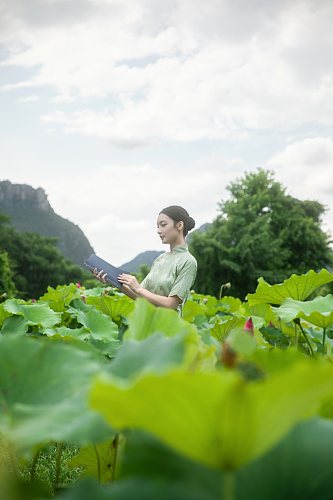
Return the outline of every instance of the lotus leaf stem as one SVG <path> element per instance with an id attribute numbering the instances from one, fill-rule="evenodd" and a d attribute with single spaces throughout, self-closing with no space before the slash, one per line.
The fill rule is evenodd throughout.
<path id="1" fill-rule="evenodd" d="M 311 356 L 315 357 L 315 355 L 312 347 L 307 335 L 302 326 L 299 318 L 295 318 L 294 321 L 299 327 L 308 345 L 311 355 Z"/>
<path id="2" fill-rule="evenodd" d="M 64 444 L 62 443 L 57 443 L 56 462 L 55 478 L 54 485 L 55 487 L 59 484 L 61 471 L 61 463 L 62 453 L 64 446 Z"/>
<path id="3" fill-rule="evenodd" d="M 99 483 L 101 483 L 101 465 L 99 453 L 96 445 L 94 445 L 95 454 L 96 454 L 97 472 L 97 478 Z"/>
<path id="4" fill-rule="evenodd" d="M 112 481 L 115 481 L 116 474 L 117 460 L 118 451 L 119 443 L 119 433 L 117 433 L 114 438 L 112 443 L 113 449 L 113 454 L 112 473 Z"/>
<path id="5" fill-rule="evenodd" d="M 323 333 L 322 344 L 323 354 L 325 353 L 325 349 L 326 333 L 326 328 L 327 327 L 323 328 Z"/>
<path id="6" fill-rule="evenodd" d="M 223 475 L 223 497 L 222 495 L 223 500 L 234 500 L 235 498 L 235 476 L 234 472 L 229 470 L 230 471 L 225 471 Z"/>

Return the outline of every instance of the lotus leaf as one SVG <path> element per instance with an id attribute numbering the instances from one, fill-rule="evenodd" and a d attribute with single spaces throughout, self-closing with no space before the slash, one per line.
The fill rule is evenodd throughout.
<path id="1" fill-rule="evenodd" d="M 250 306 L 261 304 L 265 304 L 280 305 L 287 298 L 291 298 L 295 300 L 303 301 L 313 293 L 318 288 L 333 281 L 333 274 L 325 269 L 323 269 L 318 273 L 311 269 L 307 274 L 297 275 L 293 274 L 281 284 L 269 285 L 263 278 L 259 278 L 257 288 L 255 293 L 246 295 Z"/>

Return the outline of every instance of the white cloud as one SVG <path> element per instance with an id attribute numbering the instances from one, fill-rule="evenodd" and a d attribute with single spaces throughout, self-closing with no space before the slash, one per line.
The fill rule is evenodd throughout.
<path id="1" fill-rule="evenodd" d="M 309 138 L 291 143 L 282 151 L 268 161 L 267 166 L 275 171 L 278 179 L 286 186 L 288 186 L 288 192 L 294 196 L 303 199 L 317 200 L 324 204 L 328 209 L 327 213 L 324 218 L 325 227 L 333 236 L 333 212 L 332 207 L 333 185 L 333 138 L 329 137 L 317 137 L 315 138 Z"/>
<path id="2" fill-rule="evenodd" d="M 193 141 L 203 139 L 245 139 L 248 131 L 269 128 L 291 129 L 304 123 L 317 122 L 333 125 L 333 68 L 330 61 L 333 50 L 333 38 L 330 22 L 333 12 L 333 3 L 326 1 L 261 2 L 257 0 L 232 2 L 212 0 L 205 2 L 181 0 L 170 2 L 146 0 L 125 2 L 97 0 L 81 3 L 91 15 L 75 18 L 69 9 L 70 29 L 65 22 L 50 24 L 47 17 L 32 31 L 27 10 L 12 19 L 16 44 L 8 42 L 9 54 L 2 64 L 14 65 L 35 69 L 31 78 L 2 86 L 4 90 L 53 86 L 59 101 L 75 102 L 76 110 L 47 113 L 44 120 L 61 124 L 65 131 L 106 138 L 120 145 L 144 144 L 153 140 Z M 108 99 L 108 104 L 97 110 L 93 103 L 86 105 L 81 99 Z"/>
<path id="3" fill-rule="evenodd" d="M 9 78 L 2 76 L 2 97 L 19 100 L 27 114 L 34 107 L 34 117 L 25 122 L 30 125 L 39 111 L 49 140 L 50 150 L 63 147 L 61 176 L 48 165 L 47 157 L 29 153 L 29 144 L 41 144 L 45 139 L 41 132 L 26 130 L 13 110 L 9 117 L 21 125 L 16 130 L 17 136 L 6 137 L 6 166 L 10 180 L 44 187 L 56 212 L 80 225 L 98 252 L 118 266 L 145 249 L 162 248 L 155 231 L 155 216 L 164 205 L 183 204 L 200 224 L 215 218 L 218 202 L 226 193 L 225 186 L 249 170 L 257 158 L 277 173 L 277 177 L 295 197 L 319 200 L 331 206 L 333 147 L 331 138 L 320 137 L 316 126 L 333 127 L 333 31 L 331 27 L 333 4 L 330 0 L 205 0 L 38 0 L 3 0 L 0 4 L 0 71 Z M 126 149 L 140 146 L 157 144 L 162 152 L 170 141 L 181 142 L 182 154 L 187 155 L 193 142 L 207 139 L 220 151 L 223 143 L 230 152 L 221 158 L 219 153 L 204 154 L 197 144 L 198 159 L 190 168 L 182 168 L 181 159 L 172 154 L 169 167 L 161 167 L 167 162 L 135 162 Z M 126 148 L 118 153 L 123 167 L 104 153 L 104 167 L 99 159 L 92 163 L 90 176 L 76 167 L 81 151 L 75 138 L 72 149 L 68 148 L 69 138 L 59 139 L 59 132 L 102 138 L 105 149 L 109 143 Z M 267 131 L 281 142 L 288 136 L 296 138 L 281 151 L 272 156 L 270 144 L 261 138 Z M 17 143 L 25 153 L 23 161 L 16 153 Z M 327 224 L 333 224 L 332 211 L 327 214 Z M 256 152 L 264 144 L 266 153 Z M 271 158 L 266 164 L 261 160 L 266 156 Z M 246 143 L 243 152 L 238 142 Z M 310 129 L 311 138 L 303 139 Z"/>
<path id="4" fill-rule="evenodd" d="M 28 102 L 35 102 L 39 100 L 39 96 L 35 94 L 34 95 L 30 95 L 22 97 L 19 98 L 18 101 L 23 103 Z"/>

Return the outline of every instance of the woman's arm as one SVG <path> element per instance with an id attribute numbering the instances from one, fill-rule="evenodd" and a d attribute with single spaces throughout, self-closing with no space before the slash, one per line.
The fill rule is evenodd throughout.
<path id="1" fill-rule="evenodd" d="M 129 297 L 133 299 L 139 298 L 138 297 L 138 295 L 134 292 L 131 289 L 131 288 L 124 284 L 123 284 L 121 288 L 121 292 L 128 296 Z"/>
<path id="2" fill-rule="evenodd" d="M 177 309 L 178 305 L 183 301 L 177 296 L 162 296 L 149 291 L 141 287 L 136 292 L 139 297 L 142 297 L 146 299 L 154 305 L 156 306 L 160 306 L 175 309 Z"/>
<path id="3" fill-rule="evenodd" d="M 147 299 L 151 303 L 156 306 L 160 306 L 175 309 L 177 309 L 178 305 L 183 301 L 177 296 L 162 296 L 149 291 L 142 287 L 134 276 L 126 274 L 121 274 L 118 279 L 123 285 L 122 289 L 126 287 L 126 291 L 124 290 L 126 294 L 133 298 L 141 297 Z M 130 291 L 134 295 L 128 295 Z"/>
<path id="4" fill-rule="evenodd" d="M 183 301 L 176 295 L 167 297 L 156 294 L 145 289 L 141 287 L 139 283 L 134 276 L 126 274 L 122 274 L 118 277 L 118 281 L 122 283 L 121 291 L 129 297 L 133 299 L 137 299 L 139 297 L 145 298 L 151 303 L 156 306 L 160 306 L 175 309 L 177 309 L 178 305 Z M 92 272 L 98 280 L 105 284 L 109 283 L 105 280 L 106 274 L 103 270 L 98 273 L 96 269 Z"/>

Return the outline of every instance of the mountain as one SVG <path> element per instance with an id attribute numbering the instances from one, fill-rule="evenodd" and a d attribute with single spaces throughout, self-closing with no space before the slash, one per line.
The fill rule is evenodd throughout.
<path id="1" fill-rule="evenodd" d="M 138 272 L 142 264 L 145 264 L 151 267 L 154 261 L 160 254 L 164 253 L 163 251 L 159 251 L 149 250 L 151 251 L 146 251 L 139 254 L 133 259 L 130 261 L 120 266 L 121 269 L 130 273 L 133 272 Z"/>
<path id="2" fill-rule="evenodd" d="M 0 212 L 8 216 L 13 227 L 20 232 L 34 232 L 44 236 L 58 238 L 58 247 L 65 257 L 70 261 L 76 264 L 81 265 L 86 258 L 94 251 L 82 230 L 74 223 L 56 214 L 48 201 L 46 193 L 42 188 L 34 189 L 32 186 L 24 184 L 14 184 L 7 180 L 5 181 L 0 181 Z"/>
<path id="3" fill-rule="evenodd" d="M 163 251 L 159 251 L 149 250 L 151 251 L 146 251 L 139 254 L 132 260 L 120 266 L 121 269 L 128 272 L 133 272 L 135 273 L 139 271 L 141 265 L 145 264 L 150 267 L 154 261 L 160 254 L 164 253 Z M 197 229 L 188 234 L 186 238 L 186 243 L 189 244 L 192 236 L 195 232 L 201 232 L 205 231 L 210 227 L 211 223 L 205 223 Z"/>

